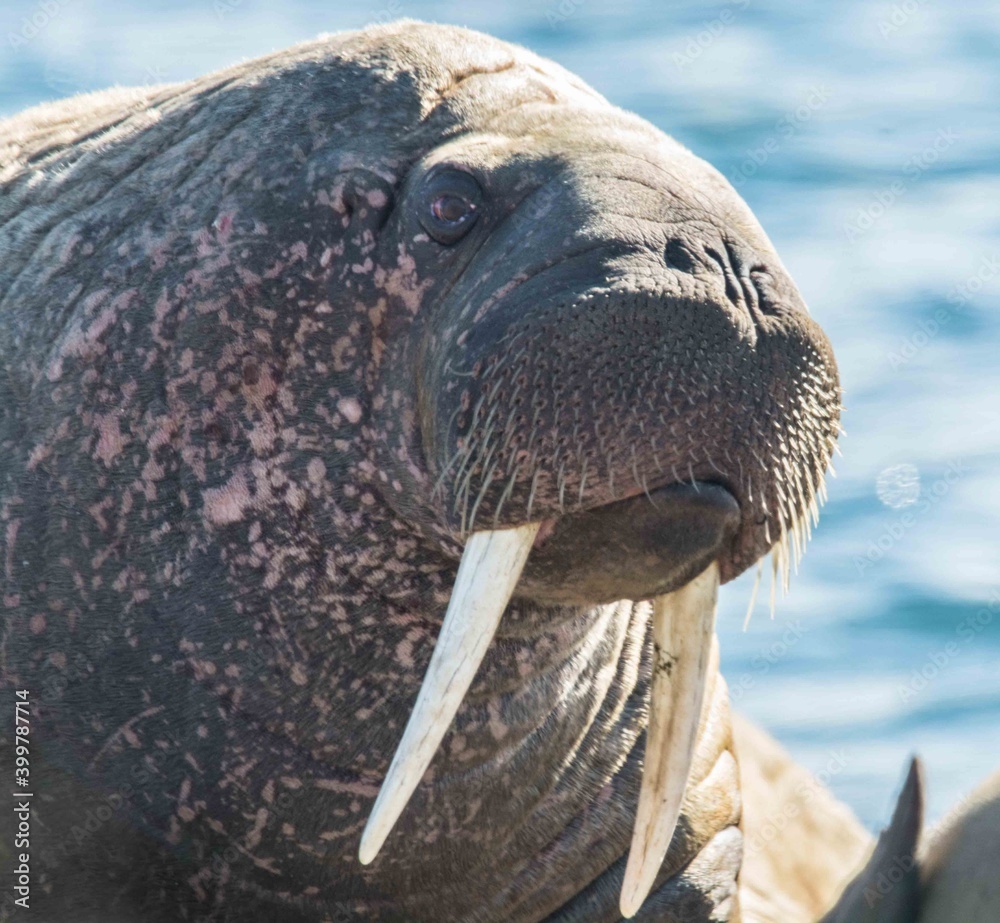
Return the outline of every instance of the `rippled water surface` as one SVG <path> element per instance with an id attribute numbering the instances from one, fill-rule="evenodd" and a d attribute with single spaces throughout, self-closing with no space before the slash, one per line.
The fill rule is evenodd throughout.
<path id="1" fill-rule="evenodd" d="M 872 828 L 885 820 L 907 756 L 916 751 L 927 760 L 932 816 L 938 816 L 1000 761 L 1000 160 L 1000 12 L 989 3 L 910 0 L 898 3 L 615 3 L 569 0 L 548 4 L 373 0 L 354 3 L 181 0 L 139 3 L 52 0 L 3 5 L 0 15 L 0 116 L 39 101 L 106 86 L 180 80 L 317 35 L 403 16 L 468 25 L 526 45 L 575 71 L 616 104 L 635 110 L 724 171 L 754 209 L 836 348 L 846 393 L 845 438 L 823 519 L 789 593 L 769 620 L 766 580 L 747 632 L 741 630 L 752 582 L 747 575 L 723 589 L 719 624 L 723 666 L 738 705 L 773 731 L 802 763 L 829 776 L 831 786 Z"/>

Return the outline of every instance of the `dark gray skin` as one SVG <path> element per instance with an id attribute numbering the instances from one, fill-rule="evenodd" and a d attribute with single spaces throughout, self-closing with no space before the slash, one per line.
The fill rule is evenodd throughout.
<path id="1" fill-rule="evenodd" d="M 605 603 L 672 590 L 714 559 L 728 581 L 753 564 L 800 521 L 823 476 L 839 426 L 839 390 L 833 354 L 755 218 L 718 173 L 645 122 L 613 107 L 567 72 L 518 48 L 462 29 L 406 23 L 320 40 L 186 84 L 84 98 L 0 124 L 0 308 L 4 687 L 31 690 L 35 808 L 35 907 L 40 919 L 614 921 L 637 797 L 652 657 L 648 603 Z M 534 558 L 448 737 L 375 863 L 357 862 L 358 839 L 423 677 L 469 530 L 544 520 Z M 637 920 L 738 920 L 740 809 L 724 685 L 713 672 L 684 812 L 656 886 Z M 435 224 L 442 196 L 473 203 L 475 218 Z M 605 550 L 630 541 L 645 546 L 646 568 Z"/>
<path id="2" fill-rule="evenodd" d="M 918 859 L 918 844 L 923 824 L 924 810 L 923 765 L 915 758 L 910 765 L 888 827 L 882 832 L 866 866 L 848 885 L 835 906 L 823 918 L 819 923 L 917 923 L 921 902 L 921 875 Z M 969 884 L 976 880 L 970 875 Z"/>

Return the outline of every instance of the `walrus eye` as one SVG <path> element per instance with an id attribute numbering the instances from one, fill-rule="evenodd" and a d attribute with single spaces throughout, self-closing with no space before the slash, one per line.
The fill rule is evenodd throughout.
<path id="1" fill-rule="evenodd" d="M 479 184 L 469 173 L 457 170 L 444 170 L 431 176 L 426 183 L 420 215 L 420 223 L 432 238 L 442 244 L 453 244 L 465 235 L 476 221 L 482 196 Z"/>
<path id="2" fill-rule="evenodd" d="M 475 205 L 458 196 L 445 193 L 433 202 L 431 208 L 433 216 L 438 223 L 448 226 L 452 226 L 466 219 L 470 214 L 470 209 L 474 211 Z"/>

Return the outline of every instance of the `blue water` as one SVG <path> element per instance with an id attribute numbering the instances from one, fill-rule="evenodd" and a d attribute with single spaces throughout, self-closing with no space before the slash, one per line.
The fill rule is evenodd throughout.
<path id="1" fill-rule="evenodd" d="M 357 2 L 178 0 L 138 3 L 51 0 L 4 5 L 0 15 L 0 116 L 39 101 L 112 85 L 180 80 L 317 35 L 403 16 L 469 25 L 531 47 L 571 68 L 614 102 L 640 113 L 720 168 L 735 183 L 765 226 L 836 349 L 846 393 L 845 437 L 824 516 L 798 576 L 770 621 L 766 581 L 748 631 L 741 630 L 752 583 L 747 575 L 723 589 L 719 620 L 723 665 L 738 705 L 777 735 L 803 764 L 820 772 L 869 827 L 884 822 L 907 755 L 920 752 L 928 767 L 931 816 L 940 816 L 1000 760 L 1000 106 L 1000 13 L 990 2 L 800 3 L 746 0 L 725 4 L 564 0 L 550 4 L 376 0 Z"/>

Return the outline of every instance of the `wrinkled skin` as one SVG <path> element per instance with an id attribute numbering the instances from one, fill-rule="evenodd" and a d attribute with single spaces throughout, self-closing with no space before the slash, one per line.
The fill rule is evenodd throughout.
<path id="1" fill-rule="evenodd" d="M 567 72 L 520 49 L 459 29 L 402 24 L 318 41 L 184 85 L 112 92 L 34 111 L 0 126 L 0 377 L 5 686 L 32 690 L 35 779 L 50 799 L 36 804 L 36 904 L 54 919 L 371 920 L 614 921 L 638 791 L 652 655 L 648 603 L 607 602 L 611 572 L 575 592 L 530 570 L 439 753 L 376 862 L 360 866 L 358 839 L 424 674 L 469 529 L 544 520 L 539 555 L 566 517 L 692 480 L 720 485 L 735 501 L 739 520 L 712 548 L 728 580 L 797 529 L 821 481 L 838 428 L 839 392 L 832 354 L 759 225 L 719 174 L 642 120 L 614 108 Z M 724 682 L 712 672 L 681 823 L 640 920 L 738 920 L 740 802 Z M 447 165 L 474 176 L 483 194 L 476 222 L 459 242 L 440 244 L 421 225 L 428 177 Z M 679 566 L 634 595 L 668 591 L 692 575 Z"/>

